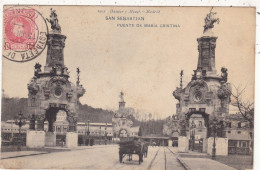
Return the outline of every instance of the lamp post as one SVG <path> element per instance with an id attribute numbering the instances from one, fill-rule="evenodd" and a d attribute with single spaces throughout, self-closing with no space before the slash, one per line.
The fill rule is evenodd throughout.
<path id="1" fill-rule="evenodd" d="M 107 145 L 107 124 L 106 122 L 105 133 L 105 145 Z"/>
<path id="2" fill-rule="evenodd" d="M 86 145 L 87 135 L 87 127 L 88 125 L 86 121 L 85 124 L 85 128 L 84 132 L 83 145 Z"/>
<path id="3" fill-rule="evenodd" d="M 90 120 L 88 120 L 88 128 L 87 132 L 88 140 L 88 145 L 90 145 L 90 135 L 89 126 Z"/>
<path id="4" fill-rule="evenodd" d="M 26 124 L 26 119 L 23 115 L 21 111 L 20 112 L 18 115 L 19 116 L 15 118 L 15 124 L 19 126 L 18 142 L 18 146 L 17 150 L 20 151 L 21 151 L 21 127 Z"/>
<path id="5" fill-rule="evenodd" d="M 214 119 L 212 121 L 213 134 L 214 140 L 213 141 L 212 156 L 213 161 L 216 157 L 216 143 L 215 139 L 216 137 L 216 133 L 218 121 L 216 117 L 214 117 Z"/>
<path id="6" fill-rule="evenodd" d="M 192 137 L 191 135 L 193 144 L 192 151 L 194 150 L 195 142 L 195 131 L 196 125 L 192 120 L 191 128 L 192 132 L 191 130 L 192 134 Z"/>
<path id="7" fill-rule="evenodd" d="M 100 126 L 99 139 L 99 144 L 101 145 L 102 136 L 100 135 L 102 135 L 101 132 L 102 134 L 101 130 L 101 126 Z"/>

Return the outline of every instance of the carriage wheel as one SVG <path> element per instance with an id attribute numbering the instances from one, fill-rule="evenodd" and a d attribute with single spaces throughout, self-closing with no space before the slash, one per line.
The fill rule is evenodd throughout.
<path id="1" fill-rule="evenodd" d="M 119 153 L 119 159 L 120 163 L 122 163 L 123 155 L 122 153 Z"/>

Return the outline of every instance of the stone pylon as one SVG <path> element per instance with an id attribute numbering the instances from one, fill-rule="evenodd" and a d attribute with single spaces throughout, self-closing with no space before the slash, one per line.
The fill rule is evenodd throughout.
<path id="1" fill-rule="evenodd" d="M 36 130 L 44 130 L 44 121 L 47 120 L 49 124 L 48 129 L 49 132 L 54 132 L 53 124 L 56 120 L 56 116 L 59 110 L 62 110 L 66 112 L 69 125 L 68 129 L 71 133 L 76 131 L 77 115 L 79 111 L 79 98 L 84 95 L 85 91 L 82 85 L 78 82 L 76 85 L 69 80 L 69 75 L 68 68 L 64 64 L 64 51 L 66 36 L 61 33 L 61 29 L 58 23 L 57 14 L 52 9 L 50 20 L 47 19 L 51 24 L 52 29 L 48 35 L 47 48 L 47 53 L 46 62 L 43 70 L 40 63 L 35 63 L 34 76 L 31 80 L 28 85 L 28 106 L 29 114 L 35 114 L 37 123 Z"/>
<path id="2" fill-rule="evenodd" d="M 214 17 L 216 13 L 211 11 L 205 18 L 205 24 L 203 34 L 200 38 L 197 39 L 198 45 L 198 63 L 190 82 L 186 86 L 182 87 L 177 87 L 175 91 L 173 92 L 173 96 L 179 101 L 176 107 L 176 114 L 179 121 L 180 126 L 181 136 L 184 136 L 203 139 L 208 137 L 210 134 L 210 119 L 216 117 L 223 122 L 225 116 L 229 114 L 229 110 L 231 86 L 227 81 L 227 69 L 223 67 L 221 69 L 221 75 L 218 75 L 215 65 L 216 56 L 215 54 L 216 44 L 217 38 L 212 31 L 214 24 L 219 22 L 219 19 Z"/>

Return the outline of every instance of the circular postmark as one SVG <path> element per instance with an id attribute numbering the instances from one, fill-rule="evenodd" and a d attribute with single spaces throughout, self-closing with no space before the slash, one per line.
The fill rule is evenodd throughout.
<path id="1" fill-rule="evenodd" d="M 3 55 L 6 58 L 12 61 L 19 62 L 24 62 L 29 61 L 35 58 L 40 55 L 45 48 L 47 43 L 48 26 L 45 20 L 41 14 L 34 8 L 23 6 L 15 6 L 10 8 L 9 8 L 4 11 L 4 27 Z"/>

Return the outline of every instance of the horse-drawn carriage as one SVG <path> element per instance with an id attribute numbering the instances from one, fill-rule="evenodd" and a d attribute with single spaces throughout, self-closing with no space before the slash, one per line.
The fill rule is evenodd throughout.
<path id="1" fill-rule="evenodd" d="M 147 157 L 148 149 L 148 143 L 143 141 L 142 142 L 140 138 L 136 138 L 130 139 L 132 138 L 127 138 L 123 139 L 122 137 L 122 141 L 119 142 L 119 160 L 121 164 L 123 159 L 127 154 L 129 157 L 129 161 L 133 160 L 132 159 L 132 155 L 135 154 L 139 156 L 139 165 L 142 161 L 143 163 L 143 157 Z"/>

